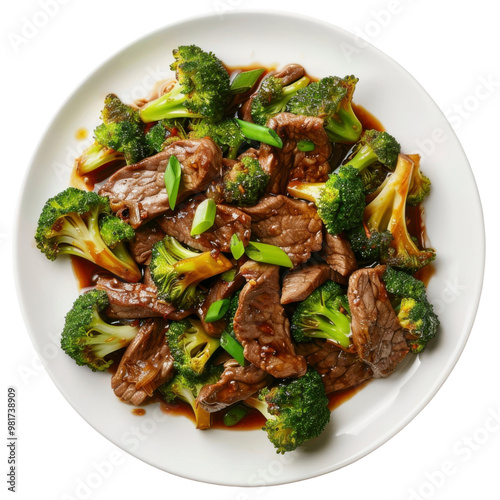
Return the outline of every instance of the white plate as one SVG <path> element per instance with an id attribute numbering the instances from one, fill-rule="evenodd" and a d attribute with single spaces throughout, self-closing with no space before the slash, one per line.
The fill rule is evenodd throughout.
<path id="1" fill-rule="evenodd" d="M 447 377 L 461 354 L 473 323 L 482 284 L 484 257 L 484 237 L 481 207 L 473 175 L 458 140 L 444 116 L 422 87 L 400 66 L 375 48 L 360 44 L 353 36 L 329 24 L 284 13 L 264 13 L 239 11 L 188 20 L 162 29 L 132 44 L 103 65 L 86 80 L 63 106 L 41 141 L 28 172 L 18 212 L 15 263 L 19 298 L 28 330 L 49 374 L 68 401 L 88 423 L 114 443 L 144 461 L 173 474 L 207 482 L 230 485 L 271 485 L 308 478 L 340 468 L 366 455 L 399 431 L 428 403 Z M 427 291 L 443 323 L 439 337 L 421 356 L 410 356 L 391 377 L 373 382 L 333 412 L 330 425 L 322 436 L 296 452 L 283 456 L 277 455 L 263 431 L 197 431 L 189 419 L 164 415 L 157 407 L 151 406 L 144 417 L 133 416 L 130 406 L 119 402 L 110 389 L 109 374 L 92 372 L 85 367 L 79 367 L 57 347 L 65 315 L 79 292 L 68 260 L 48 261 L 35 247 L 33 236 L 40 211 L 46 199 L 67 187 L 72 161 L 85 144 L 75 139 L 75 131 L 82 127 L 92 130 L 97 123 L 105 95 L 112 91 L 127 100 L 145 95 L 156 80 L 168 76 L 172 50 L 179 45 L 193 43 L 214 52 L 228 65 L 260 64 L 279 67 L 292 62 L 304 65 L 309 74 L 316 76 L 355 74 L 359 79 L 354 101 L 372 112 L 401 143 L 404 151 L 423 153 L 422 169 L 433 181 L 432 193 L 426 202 L 427 229 L 432 245 L 437 249 L 436 272 Z M 468 227 L 468 244 L 463 245 L 463 227 Z"/>

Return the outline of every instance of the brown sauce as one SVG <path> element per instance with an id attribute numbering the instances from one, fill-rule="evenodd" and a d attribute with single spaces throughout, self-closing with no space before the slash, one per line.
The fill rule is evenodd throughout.
<path id="1" fill-rule="evenodd" d="M 109 274 L 104 270 L 100 267 L 93 263 L 85 259 L 75 256 L 71 256 L 71 260 L 73 271 L 77 281 L 79 289 L 80 290 L 91 287 L 95 285 L 99 276 L 105 274 Z"/>
<path id="2" fill-rule="evenodd" d="M 137 416 L 142 416 L 146 414 L 146 410 L 142 408 L 135 408 L 131 410 L 131 413 Z"/>

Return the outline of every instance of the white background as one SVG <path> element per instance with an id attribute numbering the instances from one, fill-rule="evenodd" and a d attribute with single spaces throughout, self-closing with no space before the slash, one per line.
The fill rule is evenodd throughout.
<path id="1" fill-rule="evenodd" d="M 401 500 L 474 498 L 499 499 L 498 470 L 500 459 L 499 325 L 497 280 L 500 276 L 495 258 L 498 247 L 497 227 L 499 174 L 498 147 L 500 87 L 499 56 L 500 38 L 494 1 L 478 0 L 464 7 L 451 0 L 359 0 L 355 2 L 273 1 L 273 9 L 299 13 L 329 21 L 372 43 L 408 70 L 424 87 L 448 117 L 467 154 L 481 194 L 487 234 L 487 263 L 482 299 L 469 341 L 454 371 L 432 401 L 408 426 L 372 454 L 339 471 L 290 485 L 253 489 L 208 485 L 176 477 L 149 466 L 120 450 L 91 428 L 65 401 L 42 367 L 22 321 L 15 295 L 11 263 L 13 233 L 11 221 L 24 173 L 37 144 L 58 108 L 91 71 L 128 43 L 157 28 L 195 14 L 244 9 L 269 9 L 271 2 L 258 0 L 192 0 L 188 3 L 147 0 L 132 3 L 90 0 L 25 0 L 21 2 L 5 2 L 2 6 L 0 51 L 2 55 L 1 102 L 2 175 L 0 231 L 0 257 L 5 264 L 1 292 L 4 347 L 2 365 L 3 395 L 0 402 L 6 408 L 6 386 L 16 386 L 18 395 L 18 457 L 17 498 L 85 499 L 164 497 L 181 494 L 188 499 L 200 494 L 206 499 L 268 499 L 276 497 L 294 499 L 324 495 L 345 499 Z M 7 447 L 1 446 L 2 478 L 0 489 L 7 492 Z M 36 21 L 40 26 L 27 31 L 26 24 Z M 463 227 L 463 244 L 467 246 L 467 226 Z M 0 425 L 6 426 L 6 410 Z"/>

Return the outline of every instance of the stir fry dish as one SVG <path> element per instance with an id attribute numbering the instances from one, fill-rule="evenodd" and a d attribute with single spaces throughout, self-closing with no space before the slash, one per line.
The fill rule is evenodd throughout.
<path id="1" fill-rule="evenodd" d="M 398 140 L 380 127 L 372 128 L 362 118 L 352 98 L 359 81 L 355 76 L 312 78 L 300 64 L 290 64 L 278 70 L 265 68 L 230 70 L 213 54 L 193 45 L 174 49 L 171 68 L 175 76 L 161 83 L 148 98 L 126 104 L 115 94 L 106 96 L 93 142 L 75 162 L 76 173 L 87 185 L 71 186 L 49 199 L 41 211 L 35 236 L 37 247 L 50 261 L 66 256 L 95 265 L 94 279 L 80 294 L 66 316 L 60 346 L 76 363 L 95 371 L 111 370 L 111 388 L 120 400 L 138 407 L 159 400 L 188 407 L 197 429 L 209 429 L 216 414 L 229 429 L 260 411 L 265 432 L 278 453 L 289 452 L 321 434 L 330 420 L 329 397 L 373 379 L 389 376 L 405 358 L 422 352 L 438 332 L 439 321 L 426 295 L 426 271 L 436 255 L 422 237 L 421 204 L 430 193 L 430 180 L 421 171 L 419 155 L 403 152 Z"/>

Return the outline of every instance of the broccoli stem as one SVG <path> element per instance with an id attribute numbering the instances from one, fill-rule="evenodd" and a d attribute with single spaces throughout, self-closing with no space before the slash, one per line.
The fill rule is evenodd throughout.
<path id="1" fill-rule="evenodd" d="M 293 181 L 288 184 L 287 189 L 288 193 L 292 196 L 298 198 L 307 200 L 316 203 L 319 198 L 320 198 L 324 188 L 325 183 L 307 183 L 299 181 Z"/>
<path id="2" fill-rule="evenodd" d="M 372 147 L 368 145 L 363 145 L 352 159 L 347 163 L 357 169 L 361 172 L 365 168 L 377 160 L 377 156 Z"/>

